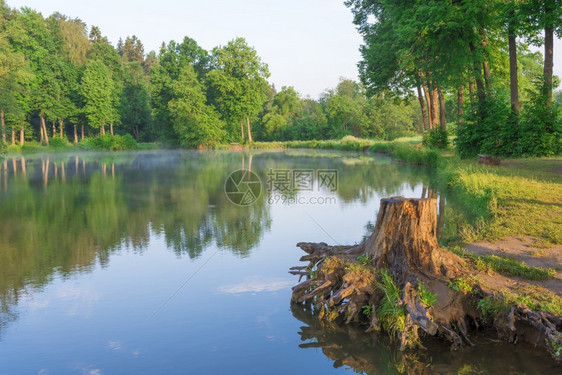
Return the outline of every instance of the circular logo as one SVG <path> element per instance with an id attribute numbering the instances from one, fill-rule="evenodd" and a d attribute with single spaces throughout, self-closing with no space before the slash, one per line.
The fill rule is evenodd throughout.
<path id="1" fill-rule="evenodd" d="M 224 187 L 227 198 L 235 205 L 243 206 L 247 206 L 255 203 L 261 194 L 262 186 L 261 181 L 255 173 L 249 170 L 242 169 L 231 173 L 226 179 Z"/>

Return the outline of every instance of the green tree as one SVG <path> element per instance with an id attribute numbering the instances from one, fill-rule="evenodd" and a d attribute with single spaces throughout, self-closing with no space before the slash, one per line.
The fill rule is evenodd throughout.
<path id="1" fill-rule="evenodd" d="M 115 115 L 115 110 L 113 97 L 114 87 L 114 83 L 111 77 L 111 71 L 107 68 L 105 64 L 98 60 L 94 60 L 86 65 L 86 68 L 82 78 L 80 90 L 84 103 L 84 112 L 88 120 L 90 126 L 100 129 L 100 134 L 105 134 L 105 126 L 110 124 Z"/>
<path id="2" fill-rule="evenodd" d="M 168 104 L 174 128 L 181 140 L 181 144 L 188 147 L 211 147 L 224 140 L 225 134 L 223 127 L 223 123 L 220 119 L 219 115 L 213 107 L 206 105 L 206 98 L 203 87 L 198 81 L 196 72 L 191 65 L 183 67 L 178 78 L 172 85 L 173 95 L 174 97 Z"/>
<path id="3" fill-rule="evenodd" d="M 146 137 L 151 135 L 149 127 L 151 120 L 151 112 L 148 77 L 145 74 L 143 68 L 139 62 L 135 61 L 128 64 L 125 69 L 125 73 L 124 85 L 121 98 L 120 114 L 122 119 L 123 126 L 138 140 L 142 135 Z"/>
<path id="4" fill-rule="evenodd" d="M 210 89 L 210 95 L 211 101 L 216 107 L 230 126 L 230 136 L 234 139 L 235 130 L 239 122 L 241 133 L 241 139 L 244 140 L 244 119 L 247 126 L 247 133 L 248 141 L 252 141 L 250 118 L 258 114 L 266 101 L 270 88 L 266 78 L 270 76 L 268 66 L 262 62 L 254 48 L 250 47 L 243 38 L 238 38 L 229 42 L 226 46 L 214 48 L 212 58 L 212 69 L 206 76 Z"/>

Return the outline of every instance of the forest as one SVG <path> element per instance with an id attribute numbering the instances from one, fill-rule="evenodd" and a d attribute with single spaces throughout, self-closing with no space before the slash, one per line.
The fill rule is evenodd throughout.
<path id="1" fill-rule="evenodd" d="M 126 37 L 113 46 L 99 28 L 57 13 L 47 17 L 29 8 L 13 9 L 0 0 L 0 88 L 1 147 L 60 146 L 73 143 L 86 147 L 105 142 L 120 142 L 122 149 L 140 142 L 155 142 L 166 147 L 212 148 L 222 144 L 267 141 L 339 139 L 347 135 L 382 140 L 424 133 L 425 143 L 444 148 L 452 137 L 459 153 L 464 158 L 479 153 L 510 156 L 555 155 L 562 153 L 562 117 L 559 110 L 562 94 L 556 90 L 560 80 L 553 73 L 553 39 L 562 35 L 562 6 L 559 1 L 483 1 L 479 0 L 446 2 L 349 0 L 345 3 L 354 15 L 354 22 L 364 41 L 358 66 L 360 83 L 342 77 L 337 87 L 328 89 L 317 99 L 302 96 L 292 87 L 277 88 L 267 80 L 270 75 L 268 66 L 244 38 L 236 38 L 209 51 L 187 36 L 181 41 L 163 42 L 159 50 L 146 52 L 141 41 L 134 35 Z"/>

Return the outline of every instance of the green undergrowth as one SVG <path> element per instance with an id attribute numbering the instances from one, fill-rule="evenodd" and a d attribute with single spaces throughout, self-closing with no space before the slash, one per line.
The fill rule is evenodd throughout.
<path id="1" fill-rule="evenodd" d="M 551 268 L 546 268 L 530 266 L 513 258 L 507 257 L 502 257 L 494 255 L 486 255 L 482 256 L 470 253 L 466 251 L 462 248 L 457 246 L 453 246 L 448 249 L 462 257 L 469 260 L 476 269 L 483 271 L 492 270 L 500 274 L 507 276 L 516 276 L 527 280 L 544 281 L 556 274 L 555 270 Z"/>
<path id="2" fill-rule="evenodd" d="M 552 293 L 545 293 L 544 290 L 534 287 L 528 287 L 515 293 L 506 291 L 498 293 L 492 297 L 488 296 L 483 298 L 478 301 L 477 306 L 478 310 L 483 314 L 485 318 L 497 318 L 508 314 L 512 306 L 525 305 L 535 311 L 541 311 L 550 312 L 558 315 L 562 315 L 562 298 Z"/>

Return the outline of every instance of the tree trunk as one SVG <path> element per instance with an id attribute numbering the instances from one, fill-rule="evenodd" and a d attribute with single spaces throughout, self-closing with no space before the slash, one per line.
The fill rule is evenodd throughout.
<path id="1" fill-rule="evenodd" d="M 64 122 L 61 118 L 59 121 L 59 130 L 60 138 L 63 139 L 64 133 Z"/>
<path id="2" fill-rule="evenodd" d="M 431 100 L 429 91 L 426 80 L 425 81 L 425 76 L 420 70 L 420 75 L 422 83 L 422 87 L 424 94 L 427 106 L 428 124 L 428 129 L 433 129 L 435 124 L 432 120 L 431 113 Z"/>
<path id="3" fill-rule="evenodd" d="M 100 128 L 100 133 L 101 135 L 105 135 L 105 126 L 102 125 Z"/>
<path id="4" fill-rule="evenodd" d="M 514 114 L 518 117 L 520 110 L 520 106 L 518 92 L 518 78 L 517 73 L 518 69 L 517 60 L 516 33 L 515 35 L 515 21 L 513 21 L 514 15 L 514 11 L 511 11 L 510 14 L 511 20 L 508 27 L 509 37 L 508 35 L 509 55 L 510 77 L 510 88 L 511 108 Z"/>
<path id="5" fill-rule="evenodd" d="M 20 130 L 20 145 L 23 146 L 24 146 L 25 142 L 25 137 L 24 124 L 22 124 Z"/>
<path id="6" fill-rule="evenodd" d="M 114 133 L 113 128 L 113 123 L 110 123 L 110 133 L 113 137 Z"/>
<path id="7" fill-rule="evenodd" d="M 475 47 L 471 41 L 469 44 L 470 51 L 472 52 L 474 62 L 473 65 L 473 74 L 477 89 L 477 93 L 480 104 L 485 100 L 486 96 L 484 85 L 482 78 L 482 73 L 480 67 L 479 57 L 477 56 L 477 52 Z"/>
<path id="8" fill-rule="evenodd" d="M 430 109 L 429 107 L 431 122 L 433 124 L 432 129 L 436 128 L 439 121 L 438 108 L 438 91 L 436 87 L 432 87 L 429 93 L 430 99 Z"/>
<path id="9" fill-rule="evenodd" d="M 11 144 L 14 145 L 16 144 L 15 138 L 16 138 L 15 134 L 15 130 L 13 128 L 11 131 Z"/>
<path id="10" fill-rule="evenodd" d="M 245 139 L 244 135 L 244 131 L 243 120 L 240 120 L 241 132 L 241 139 L 243 143 Z"/>
<path id="11" fill-rule="evenodd" d="M 81 140 L 84 140 L 85 137 L 84 132 L 84 126 L 85 125 L 81 124 Z"/>
<path id="12" fill-rule="evenodd" d="M 439 121 L 441 130 L 446 131 L 446 121 L 445 104 L 443 95 L 440 87 L 438 86 L 437 86 L 439 105 Z"/>
<path id="13" fill-rule="evenodd" d="M 544 66 L 543 70 L 544 76 L 544 94 L 546 97 L 546 103 L 547 107 L 551 107 L 553 94 L 552 95 L 553 87 L 553 27 L 551 26 L 549 27 L 545 27 L 544 34 L 545 32 L 544 57 Z"/>
<path id="14" fill-rule="evenodd" d="M 251 144 L 252 140 L 251 127 L 249 117 L 246 117 L 247 127 L 248 142 L 249 141 Z"/>
<path id="15" fill-rule="evenodd" d="M 52 124 L 52 138 L 55 138 L 56 136 L 56 130 L 55 121 L 53 121 Z"/>
<path id="16" fill-rule="evenodd" d="M 422 90 L 419 84 L 417 87 L 418 100 L 420 104 L 421 113 L 423 122 L 423 128 L 424 130 L 428 129 L 428 126 L 427 115 L 424 100 L 422 94 Z"/>
<path id="17" fill-rule="evenodd" d="M 2 109 L 0 109 L 0 117 L 1 127 L 2 143 L 5 144 L 6 144 L 6 132 L 5 123 L 4 110 Z"/>
<path id="18" fill-rule="evenodd" d="M 45 118 L 42 116 L 40 116 L 40 125 L 43 130 L 43 136 L 44 136 L 43 140 L 48 147 L 49 145 L 49 140 L 46 125 Z"/>
<path id="19" fill-rule="evenodd" d="M 74 124 L 74 144 L 77 144 L 78 142 L 77 126 L 78 125 Z"/>
<path id="20" fill-rule="evenodd" d="M 464 122 L 463 114 L 464 116 L 464 86 L 461 84 L 458 89 L 457 96 L 457 108 L 458 120 L 457 120 L 460 125 Z"/>

